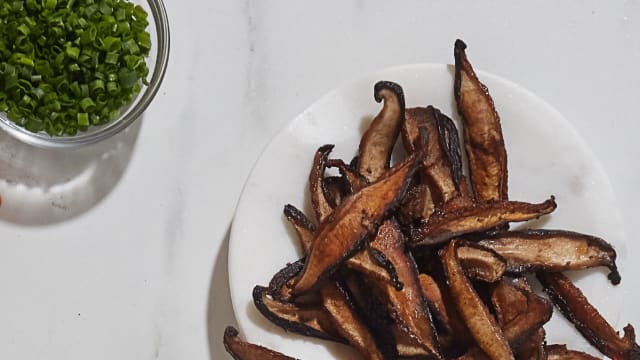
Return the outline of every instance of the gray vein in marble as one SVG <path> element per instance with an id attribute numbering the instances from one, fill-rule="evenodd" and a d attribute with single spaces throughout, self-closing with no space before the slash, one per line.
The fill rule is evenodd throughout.
<path id="1" fill-rule="evenodd" d="M 161 355 L 161 349 L 163 341 L 163 332 L 161 328 L 156 328 L 156 333 L 154 338 L 152 356 L 151 360 L 156 360 L 160 359 Z"/>
<path id="2" fill-rule="evenodd" d="M 248 36 L 247 35 L 248 43 L 248 48 L 249 54 L 247 62 L 247 79 L 245 93 L 245 97 L 247 104 L 251 104 L 251 100 L 255 95 L 255 88 L 256 86 L 254 74 L 256 65 L 255 63 L 256 59 L 255 55 L 256 49 L 256 32 L 255 13 L 254 15 L 255 8 L 253 0 L 246 0 L 244 9 Z"/>
<path id="3" fill-rule="evenodd" d="M 258 99 L 265 98 L 262 95 L 267 93 L 265 86 L 267 73 L 264 65 L 270 63 L 266 52 L 262 50 L 258 35 L 259 27 L 258 14 L 260 11 L 258 7 L 260 3 L 253 0 L 245 0 L 244 12 L 248 42 L 247 47 L 248 55 L 247 53 L 246 75 L 247 73 L 246 87 L 244 93 L 244 108 L 247 109 L 247 116 L 242 117 L 244 130 L 250 125 L 254 127 L 257 126 L 262 128 L 265 121 L 262 121 L 265 115 L 263 109 L 264 107 L 262 102 L 258 102 Z M 241 136 L 245 137 L 250 133 L 247 131 L 242 131 Z M 263 136 L 262 131 L 254 132 Z"/>
<path id="4" fill-rule="evenodd" d="M 162 355 L 162 348 L 166 345 L 163 340 L 167 335 L 166 325 L 168 316 L 176 306 L 174 294 L 172 294 L 173 285 L 176 281 L 176 263 L 180 256 L 179 240 L 184 239 L 184 215 L 186 208 L 185 200 L 188 195 L 188 179 L 183 174 L 190 174 L 190 161 L 193 157 L 192 153 L 191 138 L 186 135 L 195 133 L 193 120 L 196 116 L 191 103 L 185 102 L 182 107 L 170 133 L 175 135 L 164 145 L 171 148 L 172 158 L 167 159 L 166 164 L 173 164 L 167 170 L 166 176 L 173 177 L 171 192 L 167 194 L 158 194 L 158 196 L 165 196 L 168 200 L 168 206 L 164 223 L 164 251 L 163 278 L 164 286 L 155 308 L 156 317 L 154 328 L 154 342 L 153 359 L 160 359 Z M 193 87 L 186 87 L 188 93 L 186 98 L 191 99 L 195 96 Z M 196 59 L 192 59 L 193 63 L 187 76 L 191 76 L 196 69 L 195 63 Z"/>

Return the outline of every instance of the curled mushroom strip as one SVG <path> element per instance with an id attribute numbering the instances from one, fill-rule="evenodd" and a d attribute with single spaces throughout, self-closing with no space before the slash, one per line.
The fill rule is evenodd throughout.
<path id="1" fill-rule="evenodd" d="M 358 168 L 360 173 L 370 182 L 374 181 L 384 174 L 389 168 L 392 151 L 398 137 L 404 117 L 405 103 L 403 91 L 401 87 L 395 83 L 387 81 L 380 81 L 374 85 L 374 97 L 377 102 L 385 101 L 383 107 L 379 114 L 375 117 L 367 130 L 362 137 L 360 142 L 358 156 Z"/>
<path id="2" fill-rule="evenodd" d="M 471 184 L 476 198 L 480 202 L 508 199 L 507 186 L 507 156 L 499 116 L 486 86 L 480 82 L 466 54 L 466 44 L 460 40 L 456 40 L 454 48 L 455 68 L 454 92 L 459 112 L 463 118 L 465 146 L 468 160 Z"/>
<path id="3" fill-rule="evenodd" d="M 249 343 L 240 339 L 237 329 L 230 326 L 225 329 L 223 340 L 223 343 L 227 352 L 236 360 L 296 360 L 296 359 L 285 355 L 262 346 Z"/>
<path id="4" fill-rule="evenodd" d="M 357 250 L 368 235 L 375 232 L 378 224 L 385 215 L 395 208 L 405 192 L 412 176 L 417 169 L 419 153 L 406 159 L 387 172 L 374 183 L 347 198 L 320 227 L 317 232 L 303 271 L 296 281 L 292 291 L 293 295 L 299 295 L 311 290 L 322 277 L 331 273 Z"/>
<path id="5" fill-rule="evenodd" d="M 497 360 L 515 359 L 511 349 L 500 328 L 487 307 L 477 294 L 467 277 L 465 275 L 457 255 L 457 244 L 458 240 L 454 239 L 446 247 L 442 249 L 440 255 L 448 282 L 450 290 L 457 308 L 465 322 L 470 332 L 479 346 L 489 358 Z"/>
<path id="6" fill-rule="evenodd" d="M 553 196 L 551 198 L 541 203 L 534 204 L 514 201 L 502 201 L 465 206 L 441 212 L 436 212 L 427 220 L 422 222 L 411 230 L 411 240 L 414 245 L 432 245 L 444 242 L 454 237 L 470 233 L 484 231 L 512 222 L 519 222 L 534 219 L 552 212 L 557 206 Z"/>
<path id="7" fill-rule="evenodd" d="M 541 270 L 556 272 L 560 271 L 584 269 L 599 266 L 607 266 L 610 270 L 609 278 L 615 285 L 621 281 L 616 264 L 616 253 L 613 247 L 602 239 L 592 236 L 569 231 L 555 230 L 527 230 L 525 231 L 513 231 L 499 232 L 480 241 L 479 244 L 492 249 L 503 256 L 507 261 L 507 271 L 513 273 L 531 272 Z"/>
<path id="8" fill-rule="evenodd" d="M 550 298 L 561 312 L 592 345 L 605 355 L 615 360 L 640 359 L 640 346 L 636 343 L 634 327 L 627 325 L 624 329 L 624 334 L 622 339 L 608 322 L 602 316 L 594 306 L 590 304 L 579 288 L 574 285 L 566 276 L 561 273 L 538 272 L 537 276 Z"/>

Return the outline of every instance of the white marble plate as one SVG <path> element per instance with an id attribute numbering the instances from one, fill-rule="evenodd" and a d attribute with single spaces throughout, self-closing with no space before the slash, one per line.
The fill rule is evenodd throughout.
<path id="1" fill-rule="evenodd" d="M 276 136 L 261 155 L 246 183 L 236 211 L 231 234 L 229 254 L 229 277 L 234 310 L 241 331 L 247 339 L 304 359 L 351 358 L 352 354 L 343 346 L 286 333 L 263 318 L 253 306 L 251 294 L 255 284 L 266 285 L 275 272 L 300 257 L 296 240 L 282 215 L 283 206 L 289 202 L 311 215 L 306 192 L 308 174 L 314 152 L 321 145 L 331 143 L 336 145 L 332 156 L 350 160 L 355 153 L 361 133 L 380 108 L 373 98 L 373 86 L 379 79 L 398 82 L 404 89 L 407 107 L 431 104 L 458 120 L 452 92 L 453 66 L 419 64 L 393 67 L 367 76 L 330 92 L 297 117 Z M 534 224 L 550 229 L 559 228 L 602 236 L 615 246 L 619 255 L 619 264 L 625 264 L 625 240 L 618 211 L 608 179 L 598 161 L 568 121 L 551 106 L 522 87 L 491 74 L 479 71 L 479 77 L 489 88 L 501 117 L 508 157 L 510 198 L 524 201 L 539 202 L 554 194 L 559 207 L 552 215 Z M 610 285 L 603 271 L 597 270 L 573 275 L 578 284 L 606 318 L 619 329 L 624 325 L 620 307 L 623 291 Z M 568 343 L 572 348 L 594 351 L 557 312 L 547 328 L 549 342 Z"/>

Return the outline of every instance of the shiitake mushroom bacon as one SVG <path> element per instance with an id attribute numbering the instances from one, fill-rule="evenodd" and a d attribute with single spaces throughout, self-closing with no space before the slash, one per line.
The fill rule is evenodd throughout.
<path id="1" fill-rule="evenodd" d="M 521 222 L 536 219 L 555 210 L 557 206 L 553 196 L 543 202 L 535 204 L 513 201 L 498 201 L 474 204 L 467 206 L 457 206 L 449 211 L 436 212 L 417 226 L 411 229 L 411 239 L 414 246 L 423 245 L 433 245 L 445 242 L 452 238 L 467 234 L 486 231 L 511 222 Z"/>
<path id="2" fill-rule="evenodd" d="M 471 184 L 476 199 L 480 202 L 503 200 L 508 199 L 507 180 L 507 156 L 499 116 L 492 99 L 486 86 L 480 82 L 465 52 L 467 45 L 461 40 L 456 40 L 454 47 L 455 69 L 454 94 L 463 123 L 465 145 L 468 161 Z"/>
<path id="3" fill-rule="evenodd" d="M 292 296 L 300 295 L 313 289 L 323 277 L 329 276 L 343 262 L 359 248 L 368 235 L 375 231 L 376 225 L 397 206 L 419 164 L 419 154 L 414 154 L 392 168 L 376 181 L 358 192 L 350 196 L 336 208 L 326 221 L 321 224 L 313 241 L 310 253 L 305 263 L 305 268 L 292 286 Z"/>
<path id="4" fill-rule="evenodd" d="M 525 221 L 549 214 L 557 207 L 553 196 L 540 204 L 508 200 L 507 187 L 507 156 L 498 112 L 486 86 L 480 81 L 465 53 L 466 45 L 459 39 L 454 46 L 455 65 L 454 94 L 462 122 L 470 179 L 465 178 L 456 123 L 433 106 L 405 108 L 404 92 L 399 85 L 385 80 L 374 85 L 374 99 L 384 105 L 362 137 L 352 162 L 329 158 L 334 145 L 321 146 L 315 154 L 308 180 L 313 220 L 292 205 L 285 206 L 284 215 L 298 235 L 302 257 L 276 274 L 267 287 L 256 286 L 253 293 L 255 306 L 268 319 L 286 331 L 352 345 L 365 359 L 593 359 L 591 355 L 567 349 L 565 345 L 546 345 L 544 325 L 551 318 L 553 307 L 550 301 L 535 294 L 524 276 L 535 273 L 552 302 L 599 351 L 615 360 L 640 359 L 640 351 L 632 326 L 626 326 L 622 338 L 560 271 L 606 266 L 610 271 L 609 278 L 614 285 L 620 282 L 614 247 L 598 237 L 560 230 L 507 230 L 510 222 Z M 235 359 L 283 360 L 292 358 L 239 340 L 234 329 L 226 330 L 224 344 Z M 400 134 L 407 156 L 392 168 L 391 155 Z M 337 168 L 339 175 L 326 176 L 326 168 Z"/>
<path id="5" fill-rule="evenodd" d="M 451 119 L 445 119 L 443 114 L 432 106 L 426 108 L 420 107 L 405 109 L 405 119 L 402 129 L 402 140 L 407 153 L 414 153 L 422 146 L 421 142 L 426 143 L 426 154 L 419 171 L 421 183 L 428 184 L 433 190 L 434 201 L 439 205 L 446 203 L 455 197 L 459 196 L 459 180 L 454 173 L 456 157 L 452 158 L 447 146 L 448 142 L 441 130 L 447 129 L 447 125 L 441 123 Z M 420 134 L 421 129 L 425 132 L 427 139 L 422 139 L 426 136 Z M 454 135 L 457 143 L 457 131 Z"/>
<path id="6" fill-rule="evenodd" d="M 367 359 L 376 360 L 382 360 L 384 357 L 371 333 L 362 320 L 356 309 L 351 297 L 343 284 L 339 281 L 331 279 L 322 284 L 319 290 L 319 302 L 323 312 L 319 312 L 298 318 L 296 322 L 291 322 L 286 326 L 282 326 L 286 330 L 292 327 L 299 327 L 310 319 L 315 320 L 319 326 L 322 321 L 331 325 L 324 324 L 325 328 L 335 331 L 344 342 L 352 346 Z M 291 222 L 297 233 L 300 241 L 302 250 L 305 255 L 309 254 L 314 241 L 316 228 L 307 218 L 304 214 L 291 205 L 286 205 L 284 211 L 285 217 Z M 341 201 L 342 196 L 333 196 L 332 202 L 326 200 L 331 196 L 329 192 L 325 191 L 312 195 L 317 197 L 316 203 L 331 205 L 317 212 L 317 216 L 324 219 L 333 212 L 333 208 L 338 206 Z M 261 313 L 277 325 L 281 315 L 274 312 L 268 313 L 261 309 Z M 316 176 L 316 166 L 311 169 L 310 182 L 316 179 L 324 184 L 324 178 Z M 264 303 L 254 295 L 254 303 L 259 309 Z M 292 273 L 290 278 L 279 282 L 283 286 L 296 275 Z M 318 151 L 316 157 L 323 157 L 322 151 Z M 281 289 L 274 289 L 274 293 L 281 293 Z M 313 186 L 310 190 L 313 194 Z"/>
<path id="7" fill-rule="evenodd" d="M 547 358 L 547 360 L 599 360 L 599 359 L 591 355 L 578 351 L 567 349 L 566 345 L 559 345 L 556 344 L 552 345 L 548 345 L 544 346 Z"/>
<path id="8" fill-rule="evenodd" d="M 246 342 L 240 339 L 237 329 L 229 326 L 225 329 L 223 341 L 226 351 L 236 360 L 296 360 L 296 359 L 275 351 L 269 349 L 262 346 Z"/>
<path id="9" fill-rule="evenodd" d="M 578 287 L 573 284 L 565 275 L 561 273 L 539 272 L 537 276 L 550 298 L 559 310 L 592 345 L 605 355 L 615 360 L 640 359 L 640 347 L 635 340 L 635 331 L 632 325 L 628 325 L 623 329 L 624 333 L 622 338 L 587 299 Z"/>
<path id="10" fill-rule="evenodd" d="M 358 169 L 361 175 L 371 182 L 381 177 L 389 168 L 392 151 L 404 120 L 405 102 L 403 91 L 401 87 L 397 84 L 389 81 L 380 81 L 374 85 L 374 97 L 377 102 L 384 101 L 383 109 L 373 120 L 364 134 L 360 142 L 358 154 Z"/>
<path id="11" fill-rule="evenodd" d="M 417 266 L 411 254 L 405 251 L 404 240 L 398 222 L 392 219 L 385 222 L 379 227 L 377 235 L 371 243 L 370 246 L 388 261 L 393 270 L 397 275 L 397 279 L 400 284 L 399 288 L 390 282 L 381 282 L 373 280 L 373 284 L 387 301 L 389 312 L 394 320 L 407 335 L 412 338 L 434 358 L 441 358 L 436 334 L 428 307 L 424 299 L 418 276 Z"/>
<path id="12" fill-rule="evenodd" d="M 465 321 L 470 332 L 480 349 L 492 359 L 515 359 L 509 344 L 493 316 L 474 288 L 470 281 L 464 273 L 458 257 L 458 248 L 459 240 L 454 239 L 444 248 L 440 251 L 440 255 L 447 280 L 448 285 L 451 292 L 457 309 Z"/>
<path id="13" fill-rule="evenodd" d="M 583 269 L 600 266 L 607 266 L 610 270 L 609 278 L 613 284 L 619 284 L 620 278 L 616 264 L 616 253 L 613 247 L 602 239 L 592 236 L 569 231 L 555 230 L 534 229 L 521 231 L 504 231 L 488 235 L 477 243 L 495 251 L 507 260 L 507 272 L 514 273 L 533 272 L 539 270 L 544 270 L 554 272 Z"/>

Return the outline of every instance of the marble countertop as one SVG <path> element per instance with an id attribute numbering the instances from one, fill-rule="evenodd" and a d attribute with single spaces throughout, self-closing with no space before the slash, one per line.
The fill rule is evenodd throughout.
<path id="1" fill-rule="evenodd" d="M 0 213 L 0 359 L 227 359 L 221 341 L 224 326 L 235 322 L 228 289 L 227 266 L 228 235 L 236 203 L 254 161 L 274 134 L 321 95 L 349 80 L 391 65 L 414 63 L 451 63 L 453 41 L 460 37 L 468 43 L 474 66 L 517 82 L 553 105 L 572 123 L 602 163 L 611 180 L 623 218 L 629 253 L 640 253 L 640 244 L 634 241 L 635 225 L 640 217 L 640 168 L 635 163 L 640 157 L 636 136 L 640 131 L 637 103 L 640 91 L 640 1 L 594 1 L 548 2 L 548 6 L 525 1 L 430 1 L 325 1 L 321 2 L 165 0 L 171 28 L 170 66 L 159 94 L 139 122 L 115 138 L 87 149 L 53 152 L 30 148 L 0 132 L 0 192 L 4 198 Z M 627 320 L 640 326 L 640 312 L 629 311 Z"/>

